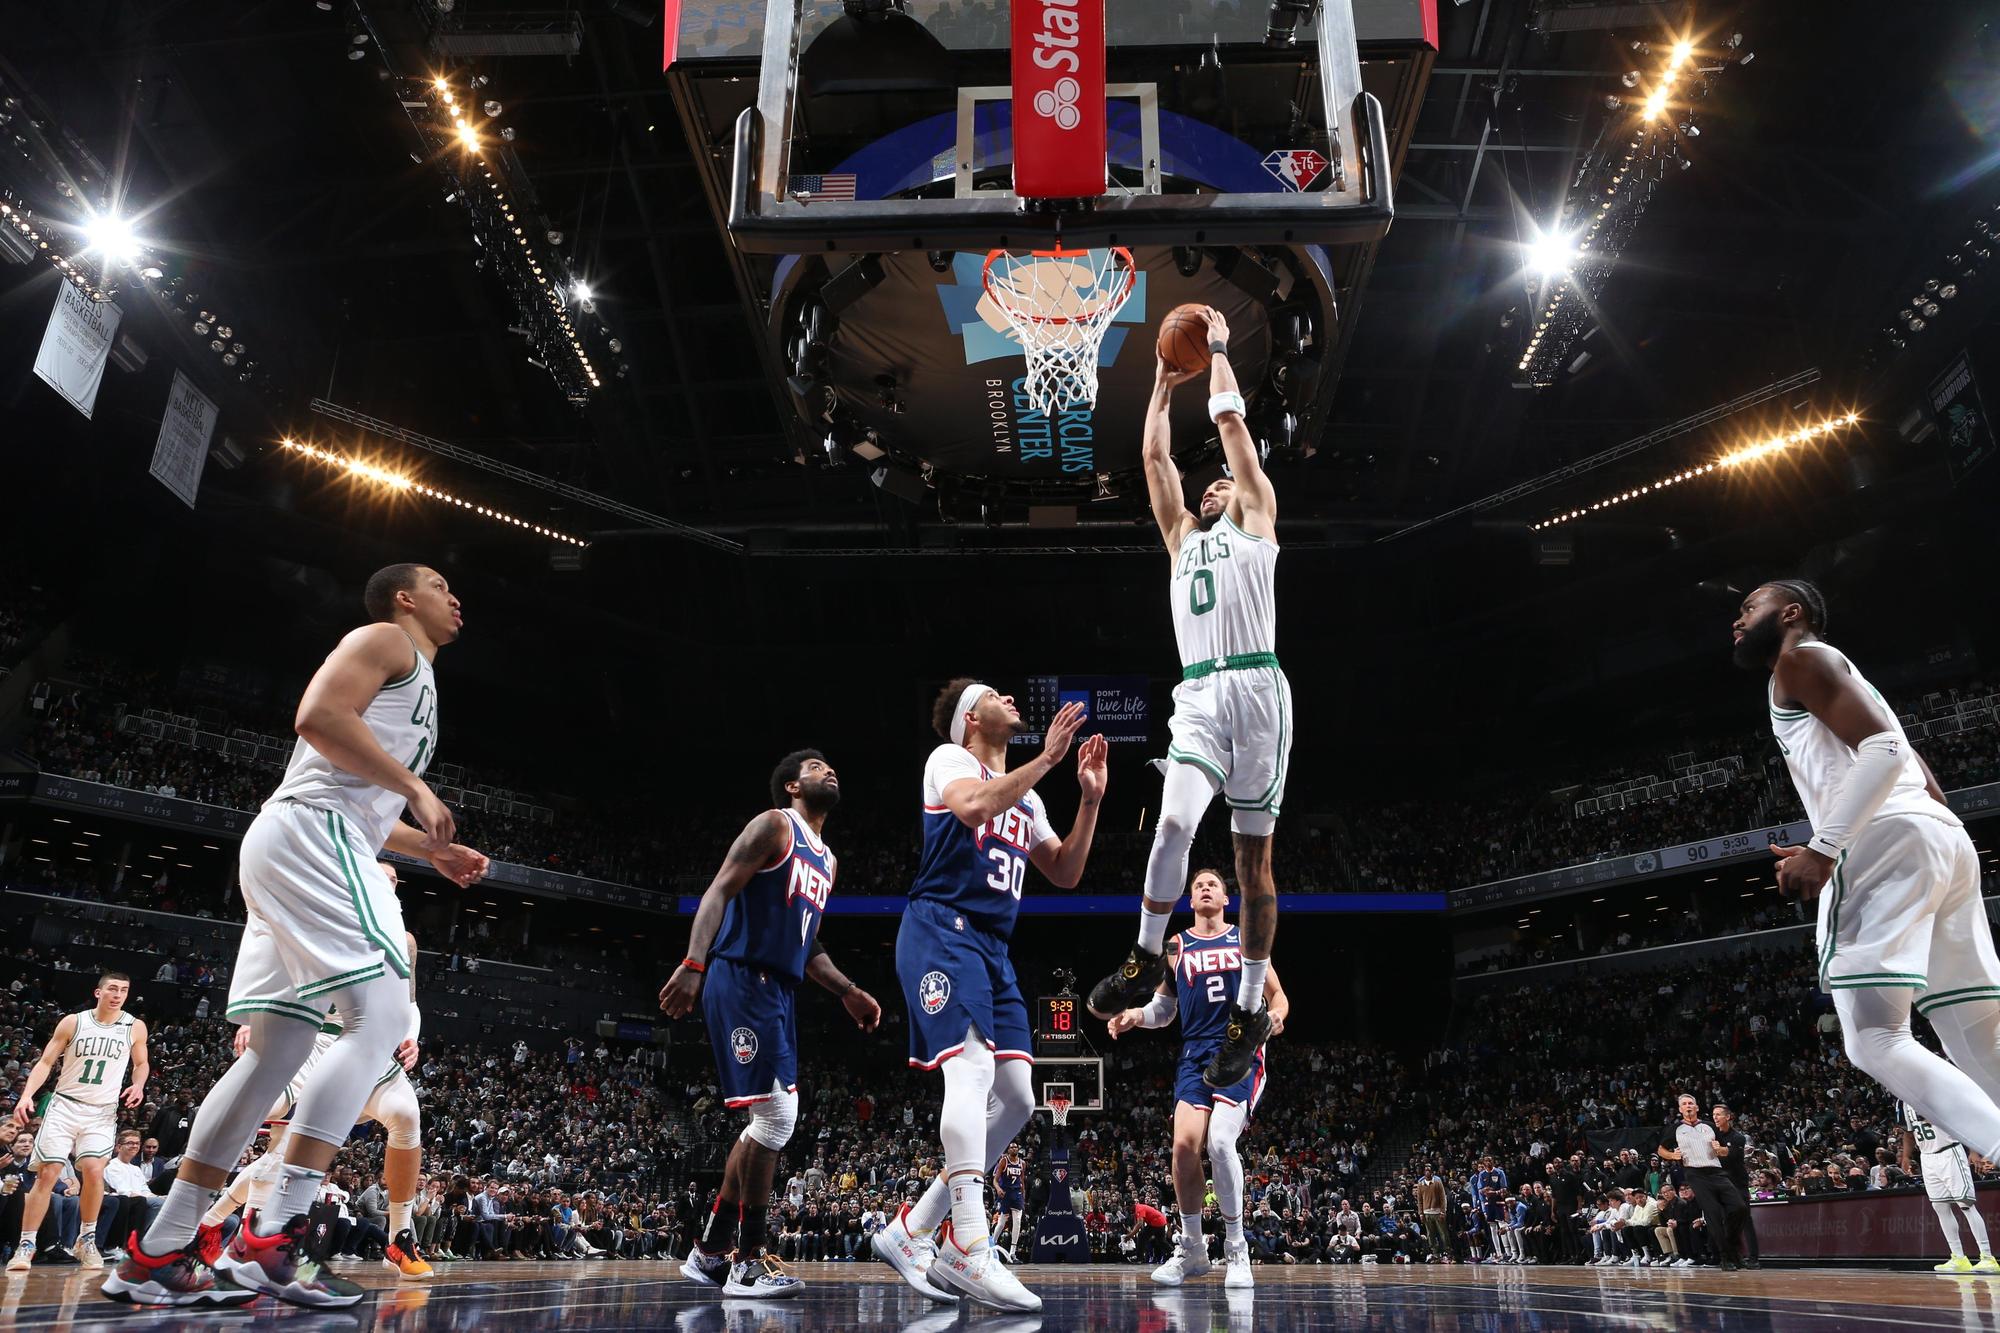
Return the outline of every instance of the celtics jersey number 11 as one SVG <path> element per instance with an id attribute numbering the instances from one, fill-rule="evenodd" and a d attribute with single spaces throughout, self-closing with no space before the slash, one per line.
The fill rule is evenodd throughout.
<path id="1" fill-rule="evenodd" d="M 1275 652 L 1274 572 L 1277 555 L 1277 542 L 1247 533 L 1225 514 L 1209 528 L 1191 528 L 1175 553 L 1170 598 L 1182 667 L 1246 654 Z"/>

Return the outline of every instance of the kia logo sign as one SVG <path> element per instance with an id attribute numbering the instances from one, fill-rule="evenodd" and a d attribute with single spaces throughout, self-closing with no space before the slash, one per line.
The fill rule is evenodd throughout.
<path id="1" fill-rule="evenodd" d="M 1026 199 L 1094 198 L 1105 192 L 1107 136 L 1105 30 L 1104 0 L 1020 0 L 1010 6 L 1015 193 Z"/>

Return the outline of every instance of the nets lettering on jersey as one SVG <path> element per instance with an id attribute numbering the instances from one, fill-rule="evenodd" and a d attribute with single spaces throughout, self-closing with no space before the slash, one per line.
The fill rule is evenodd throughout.
<path id="1" fill-rule="evenodd" d="M 1136 268 L 1130 251 L 1122 246 L 1102 250 L 1041 250 L 1019 256 L 1003 249 L 990 252 L 984 270 L 985 300 L 998 310 L 1022 346 L 1026 364 L 1025 392 L 1032 407 L 1045 415 L 1095 404 L 1098 386 L 1098 358 L 1104 335 L 1136 285 Z"/>

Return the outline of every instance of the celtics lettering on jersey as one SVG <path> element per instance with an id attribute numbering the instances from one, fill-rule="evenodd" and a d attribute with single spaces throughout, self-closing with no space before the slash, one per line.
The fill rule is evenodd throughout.
<path id="1" fill-rule="evenodd" d="M 132 1016 L 122 1013 L 109 1025 L 95 1021 L 93 1010 L 76 1014 L 75 1032 L 65 1052 L 65 1058 L 54 1091 L 68 1100 L 91 1105 L 108 1106 L 117 1100 L 129 1064 Z"/>
<path id="2" fill-rule="evenodd" d="M 1194 528 L 1184 537 L 1175 555 L 1170 595 L 1176 635 L 1183 666 L 1224 657 L 1275 651 L 1275 608 L 1273 582 L 1277 548 L 1275 542 L 1246 533 L 1225 515 L 1208 529 Z"/>

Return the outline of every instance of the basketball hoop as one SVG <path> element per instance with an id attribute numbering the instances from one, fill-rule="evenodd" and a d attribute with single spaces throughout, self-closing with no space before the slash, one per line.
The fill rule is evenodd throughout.
<path id="1" fill-rule="evenodd" d="M 1030 404 L 1046 416 L 1075 407 L 1095 406 L 1099 352 L 1105 333 L 1136 285 L 1136 269 L 1131 252 L 1122 245 L 1103 250 L 1073 250 L 1059 248 L 1033 251 L 1024 256 L 1000 249 L 990 251 L 982 273 L 985 292 L 1006 319 L 1022 347 L 1026 361 L 1025 391 Z"/>
<path id="2" fill-rule="evenodd" d="M 1049 1101 L 1054 1127 L 1066 1127 L 1071 1101 L 1068 1097 L 1057 1094 L 1050 1096 Z"/>

